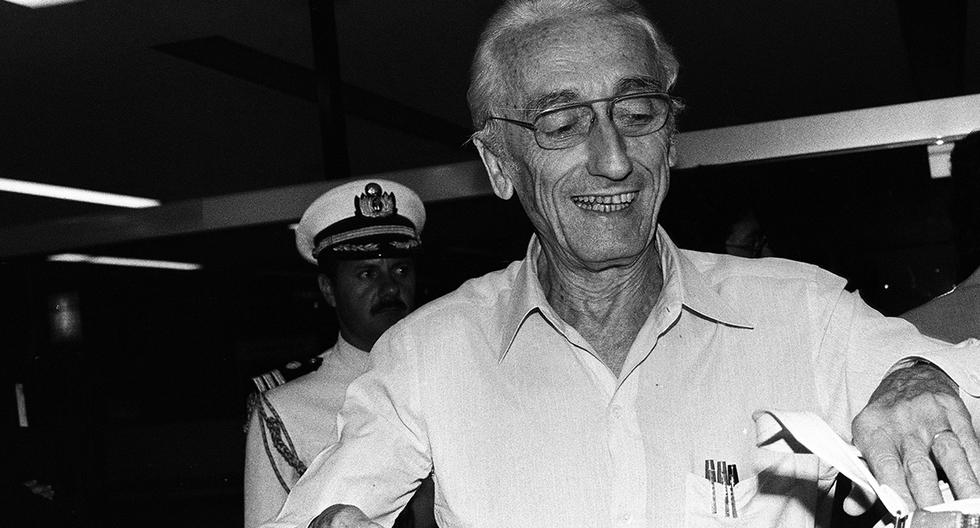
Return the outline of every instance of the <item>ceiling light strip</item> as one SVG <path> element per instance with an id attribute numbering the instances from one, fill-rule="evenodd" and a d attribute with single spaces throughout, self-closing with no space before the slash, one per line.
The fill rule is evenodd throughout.
<path id="1" fill-rule="evenodd" d="M 5 0 L 10 3 L 34 9 L 57 6 L 77 2 L 82 0 Z"/>
<path id="2" fill-rule="evenodd" d="M 949 98 L 878 107 L 680 133 L 677 137 L 677 168 L 687 168 L 702 165 L 719 165 L 803 157 L 916 145 L 926 145 L 957 139 L 980 127 L 980 93 Z"/>
<path id="3" fill-rule="evenodd" d="M 0 178 L 0 191 L 59 199 L 106 205 L 129 208 L 143 208 L 159 206 L 162 202 L 153 199 L 60 186 L 4 178 Z"/>
<path id="4" fill-rule="evenodd" d="M 47 261 L 54 262 L 81 263 L 146 268 L 165 269 L 169 270 L 190 271 L 198 270 L 202 268 L 201 264 L 168 261 L 128 258 L 105 256 L 94 256 L 82 254 L 70 253 L 63 253 L 47 257 Z"/>

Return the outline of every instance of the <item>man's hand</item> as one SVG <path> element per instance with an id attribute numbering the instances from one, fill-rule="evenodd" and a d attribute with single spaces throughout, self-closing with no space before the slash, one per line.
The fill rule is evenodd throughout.
<path id="1" fill-rule="evenodd" d="M 928 364 L 918 364 L 892 372 L 886 377 L 872 395 L 868 404 L 852 422 L 853 443 L 863 454 L 877 480 L 895 490 L 910 507 L 922 508 L 942 502 L 937 475 L 937 466 L 944 472 L 956 499 L 980 497 L 980 445 L 969 414 L 952 380 L 940 370 Z"/>
<path id="2" fill-rule="evenodd" d="M 371 521 L 361 510 L 354 506 L 339 504 L 327 508 L 310 523 L 309 528 L 384 528 L 379 525 Z"/>

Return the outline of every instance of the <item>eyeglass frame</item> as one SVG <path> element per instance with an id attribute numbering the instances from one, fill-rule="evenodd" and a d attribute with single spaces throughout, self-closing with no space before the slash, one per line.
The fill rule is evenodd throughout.
<path id="1" fill-rule="evenodd" d="M 593 105 L 602 102 L 609 102 L 607 115 L 612 121 L 612 110 L 619 101 L 635 98 L 658 96 L 666 100 L 668 104 L 667 113 L 663 123 L 658 127 L 642 134 L 627 137 L 640 137 L 655 133 L 663 129 L 679 107 L 683 106 L 683 101 L 679 98 L 675 97 L 668 93 L 656 91 L 647 91 L 626 94 L 577 102 L 572 102 L 543 110 L 535 115 L 531 122 L 491 115 L 487 117 L 485 121 L 496 120 L 502 121 L 516 125 L 531 131 L 537 145 L 544 150 L 561 150 L 577 146 L 586 140 L 591 133 L 595 124 L 597 113 Z M 581 140 L 571 144 L 559 147 L 544 147 L 538 139 L 538 127 L 534 123 L 543 116 L 575 107 L 588 107 L 592 113 L 592 119 L 586 132 L 581 135 Z M 616 131 L 622 133 L 617 126 Z"/>

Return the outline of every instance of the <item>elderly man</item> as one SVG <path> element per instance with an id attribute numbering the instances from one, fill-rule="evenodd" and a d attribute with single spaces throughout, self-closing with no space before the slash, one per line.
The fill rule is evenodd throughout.
<path id="1" fill-rule="evenodd" d="M 296 230 L 296 245 L 301 256 L 319 269 L 318 284 L 325 301 L 335 309 L 340 331 L 336 344 L 318 357 L 313 371 L 282 384 L 283 374 L 259 377 L 261 391 L 256 396 L 247 439 L 244 477 L 245 528 L 253 528 L 275 517 L 292 487 L 318 452 L 337 440 L 336 420 L 348 383 L 368 369 L 368 352 L 382 333 L 415 308 L 415 253 L 421 244 L 420 235 L 425 223 L 425 209 L 419 197 L 407 187 L 390 181 L 375 179 L 354 181 L 334 188 L 322 195 L 307 208 Z M 429 499 L 427 513 L 419 509 L 417 526 L 431 526 L 431 503 Z"/>
<path id="2" fill-rule="evenodd" d="M 434 470 L 436 519 L 442 527 L 536 527 L 824 526 L 835 472 L 808 453 L 778 453 L 757 448 L 752 412 L 765 407 L 814 411 L 864 452 L 878 477 L 910 502 L 925 506 L 941 500 L 930 452 L 945 470 L 958 497 L 979 496 L 980 448 L 962 394 L 980 395 L 978 348 L 965 345 L 957 350 L 918 334 L 908 322 L 883 317 L 844 289 L 845 280 L 808 265 L 775 259 L 749 259 L 679 250 L 656 221 L 668 188 L 677 103 L 670 94 L 678 66 L 667 44 L 635 3 L 625 0 L 517 0 L 504 3 L 483 34 L 475 59 L 469 98 L 476 133 L 473 139 L 499 198 L 518 197 L 535 229 L 526 257 L 503 270 L 475 279 L 396 324 L 372 349 L 372 369 L 351 385 L 341 417 L 342 440 L 321 453 L 290 495 L 274 526 L 388 527 L 418 481 Z M 708 461 L 717 472 L 740 477 L 720 484 L 704 472 Z"/>

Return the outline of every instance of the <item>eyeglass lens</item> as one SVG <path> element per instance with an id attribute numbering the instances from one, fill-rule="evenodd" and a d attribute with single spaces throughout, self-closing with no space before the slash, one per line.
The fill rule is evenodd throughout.
<path id="1" fill-rule="evenodd" d="M 571 146 L 580 142 L 589 134 L 594 121 L 594 110 L 590 104 L 584 104 L 559 109 L 542 113 L 535 121 L 535 137 L 542 148 L 562 148 Z M 658 130 L 665 124 L 669 110 L 669 102 L 665 97 L 646 95 L 615 100 L 610 112 L 613 123 L 622 135 L 633 137 L 648 134 Z"/>

